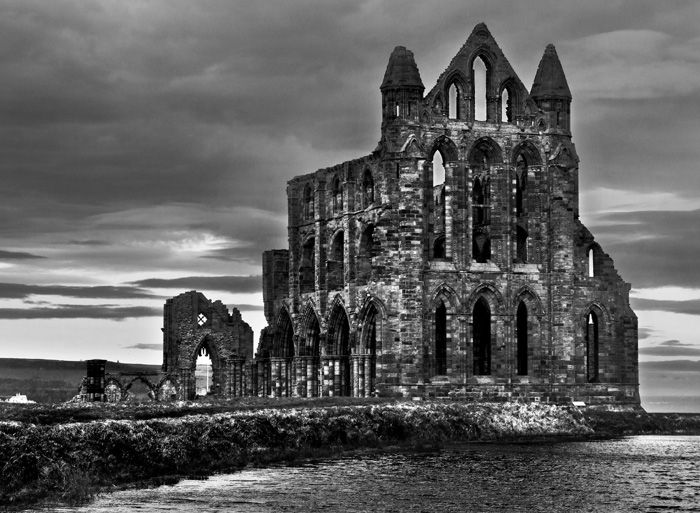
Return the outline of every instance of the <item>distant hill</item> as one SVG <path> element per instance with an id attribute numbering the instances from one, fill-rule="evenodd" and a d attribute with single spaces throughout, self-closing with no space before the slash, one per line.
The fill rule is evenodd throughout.
<path id="1" fill-rule="evenodd" d="M 67 401 L 77 394 L 81 381 L 86 374 L 86 361 L 71 361 L 53 360 L 0 358 L 0 399 L 4 399 L 18 393 L 27 395 L 28 399 L 43 403 L 54 403 Z M 106 373 L 116 374 L 121 372 L 128 373 L 145 373 L 156 372 L 160 371 L 160 365 L 150 365 L 121 363 L 106 361 Z"/>

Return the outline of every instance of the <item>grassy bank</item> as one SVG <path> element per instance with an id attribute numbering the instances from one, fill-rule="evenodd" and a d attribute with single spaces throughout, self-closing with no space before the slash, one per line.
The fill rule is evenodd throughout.
<path id="1" fill-rule="evenodd" d="M 79 502 L 92 496 L 97 490 L 139 482 L 173 482 L 179 477 L 233 470 L 245 466 L 323 456 L 364 448 L 380 449 L 392 446 L 422 447 L 457 441 L 489 441 L 522 438 L 559 437 L 580 437 L 625 434 L 629 426 L 642 432 L 661 432 L 658 423 L 642 412 L 580 411 L 576 408 L 535 403 L 416 403 L 381 400 L 323 399 L 316 401 L 250 399 L 227 403 L 126 406 L 118 405 L 95 405 L 54 407 L 26 406 L 0 409 L 0 505 L 29 504 L 47 497 L 64 502 Z"/>

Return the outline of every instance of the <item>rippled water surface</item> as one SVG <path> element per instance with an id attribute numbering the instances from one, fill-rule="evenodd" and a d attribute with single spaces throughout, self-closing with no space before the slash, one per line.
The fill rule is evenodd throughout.
<path id="1" fill-rule="evenodd" d="M 89 506 L 58 510 L 113 513 L 162 511 L 175 512 L 277 512 L 283 511 L 336 512 L 390 511 L 403 512 L 465 512 L 555 512 L 700 511 L 700 437 L 641 436 L 608 441 L 519 444 L 464 444 L 447 447 L 439 452 L 391 454 L 356 457 L 300 466 L 245 470 L 234 474 L 215 476 L 205 481 L 185 480 L 176 485 L 147 490 L 125 491 L 101 496 Z"/>

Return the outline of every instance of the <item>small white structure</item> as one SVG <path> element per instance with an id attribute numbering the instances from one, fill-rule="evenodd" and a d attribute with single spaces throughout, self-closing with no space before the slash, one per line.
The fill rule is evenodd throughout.
<path id="1" fill-rule="evenodd" d="M 15 396 L 11 397 L 7 400 L 7 402 L 14 403 L 35 403 L 35 401 L 29 400 L 28 399 L 26 395 L 22 395 L 18 393 Z"/>

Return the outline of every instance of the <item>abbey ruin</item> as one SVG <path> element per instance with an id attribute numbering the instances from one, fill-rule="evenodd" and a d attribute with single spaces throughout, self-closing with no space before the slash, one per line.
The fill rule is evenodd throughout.
<path id="1" fill-rule="evenodd" d="M 391 54 L 381 86 L 382 117 L 380 142 L 370 155 L 295 177 L 287 184 L 289 249 L 266 251 L 263 256 L 264 311 L 269 326 L 262 331 L 256 356 L 252 356 L 252 333 L 240 327 L 243 320 L 191 292 L 172 299 L 165 306 L 163 378 L 171 381 L 173 397 L 193 398 L 192 376 L 197 353 L 204 348 L 211 355 L 216 393 L 225 396 L 347 396 L 462 397 L 466 399 L 524 398 L 532 400 L 639 403 L 637 339 L 637 319 L 629 304 L 630 285 L 621 279 L 612 262 L 579 219 L 578 158 L 571 136 L 571 93 L 554 46 L 546 47 L 530 91 L 525 88 L 485 25 L 479 24 L 427 94 L 412 52 L 399 46 Z M 485 69 L 484 78 L 474 70 Z"/>

